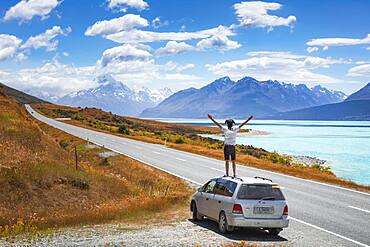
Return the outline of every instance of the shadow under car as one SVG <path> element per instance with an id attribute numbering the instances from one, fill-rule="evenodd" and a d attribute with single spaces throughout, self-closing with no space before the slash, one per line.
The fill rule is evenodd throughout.
<path id="1" fill-rule="evenodd" d="M 205 219 L 198 221 L 194 221 L 191 219 L 187 219 L 191 222 L 197 225 L 212 231 L 221 235 L 231 240 L 241 240 L 250 241 L 273 242 L 278 242 L 289 241 L 285 238 L 280 236 L 273 236 L 271 235 L 266 231 L 255 228 L 235 228 L 235 230 L 231 233 L 225 234 L 221 234 L 219 231 L 217 222 L 215 222 L 206 218 Z"/>

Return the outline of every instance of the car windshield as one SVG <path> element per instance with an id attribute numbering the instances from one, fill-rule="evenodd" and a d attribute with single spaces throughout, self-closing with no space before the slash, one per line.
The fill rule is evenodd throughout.
<path id="1" fill-rule="evenodd" d="M 238 195 L 238 199 L 262 200 L 284 200 L 284 197 L 281 191 L 277 185 L 261 184 L 253 184 L 249 185 L 247 184 L 243 184 L 239 190 Z"/>

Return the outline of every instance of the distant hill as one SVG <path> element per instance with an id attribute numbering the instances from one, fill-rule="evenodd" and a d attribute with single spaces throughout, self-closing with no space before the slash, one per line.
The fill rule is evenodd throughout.
<path id="1" fill-rule="evenodd" d="M 47 101 L 42 100 L 38 98 L 25 93 L 15 89 L 7 86 L 1 83 L 0 84 L 0 90 L 6 95 L 13 98 L 17 101 L 22 104 L 43 103 L 47 103 Z"/>
<path id="2" fill-rule="evenodd" d="M 355 120 L 361 120 L 365 121 L 370 120 L 370 83 L 363 88 L 351 95 L 344 101 L 340 103 L 332 104 L 328 104 L 319 106 L 281 113 L 275 114 L 274 115 L 265 117 L 267 119 L 273 119 L 296 120 Z"/>
<path id="3" fill-rule="evenodd" d="M 346 101 L 359 100 L 370 100 L 370 81 L 367 85 L 358 91 L 351 95 L 346 99 Z"/>
<path id="4" fill-rule="evenodd" d="M 265 117 L 267 119 L 272 119 L 295 120 L 334 120 L 343 121 L 350 120 L 354 121 L 361 120 L 365 121 L 370 120 L 370 100 L 356 100 L 352 101 L 346 101 L 339 103 L 332 104 L 328 104 L 320 106 L 308 108 L 282 113 L 277 114 L 273 116 Z"/>
<path id="5" fill-rule="evenodd" d="M 170 89 L 166 88 L 159 90 L 154 90 L 147 88 L 143 88 L 136 90 L 131 89 L 121 82 L 117 81 L 109 75 L 105 75 L 96 78 L 97 87 L 69 94 L 57 100 L 56 103 L 69 106 L 94 107 L 103 109 L 103 110 L 112 112 L 116 114 L 128 116 L 136 116 L 148 107 L 153 107 L 173 93 Z"/>
<path id="6" fill-rule="evenodd" d="M 199 89 L 191 88 L 177 92 L 163 101 L 155 107 L 144 110 L 140 116 L 143 117 L 181 117 L 196 118 L 205 117 L 207 113 L 213 114 L 217 117 L 226 117 L 243 118 L 247 115 L 252 114 L 258 117 L 276 114 L 280 112 L 289 111 L 314 106 L 343 101 L 345 94 L 337 91 L 329 91 L 328 89 L 318 86 L 310 89 L 305 84 L 294 85 L 271 80 L 265 81 L 259 81 L 250 77 L 246 77 L 236 82 L 232 81 L 229 77 L 223 77 Z"/>

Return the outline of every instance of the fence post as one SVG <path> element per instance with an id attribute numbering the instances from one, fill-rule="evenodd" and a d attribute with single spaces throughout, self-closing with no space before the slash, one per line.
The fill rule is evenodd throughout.
<path id="1" fill-rule="evenodd" d="M 76 171 L 78 168 L 78 157 L 77 150 L 77 146 L 75 146 L 75 165 Z"/>

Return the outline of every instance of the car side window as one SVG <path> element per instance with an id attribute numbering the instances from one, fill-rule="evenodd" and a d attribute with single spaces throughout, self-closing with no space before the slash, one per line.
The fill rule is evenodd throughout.
<path id="1" fill-rule="evenodd" d="M 203 192 L 208 193 L 213 193 L 214 188 L 216 184 L 216 181 L 215 180 L 211 180 L 205 187 L 203 191 Z"/>
<path id="2" fill-rule="evenodd" d="M 225 191 L 225 195 L 230 197 L 233 196 L 234 193 L 237 186 L 237 183 L 231 181 L 227 181 Z"/>
<path id="3" fill-rule="evenodd" d="M 226 181 L 222 179 L 218 179 L 215 185 L 214 189 L 214 193 L 220 195 L 225 195 L 226 183 Z"/>

